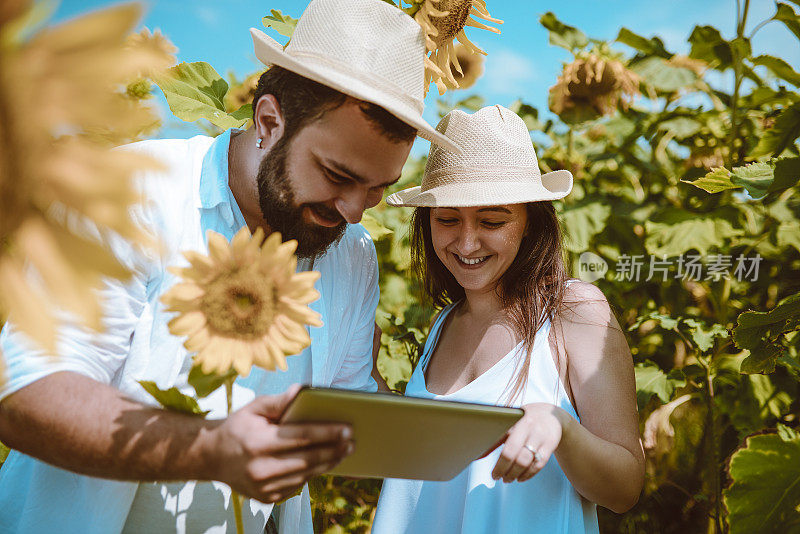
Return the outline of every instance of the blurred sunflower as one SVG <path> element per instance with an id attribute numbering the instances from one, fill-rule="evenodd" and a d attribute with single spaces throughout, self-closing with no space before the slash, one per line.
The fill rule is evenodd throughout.
<path id="1" fill-rule="evenodd" d="M 132 183 L 133 172 L 157 162 L 125 152 L 110 152 L 106 148 L 110 140 L 133 140 L 154 122 L 154 114 L 127 95 L 123 88 L 139 73 L 168 66 L 174 60 L 163 46 L 151 46 L 148 38 L 138 45 L 126 44 L 125 38 L 141 15 L 139 5 L 123 5 L 86 15 L 59 26 L 42 29 L 31 35 L 31 26 L 25 24 L 32 6 L 29 0 L 4 1 L 0 14 L 0 305 L 10 311 L 17 326 L 52 352 L 55 348 L 55 320 L 52 315 L 52 302 L 75 314 L 93 329 L 101 328 L 100 307 L 93 290 L 103 276 L 124 277 L 128 271 L 97 241 L 72 233 L 65 220 L 77 215 L 79 226 L 85 223 L 113 232 L 136 243 L 153 243 L 130 219 L 129 208 L 139 200 Z M 25 271 L 32 267 L 42 284 L 31 285 Z"/>
<path id="2" fill-rule="evenodd" d="M 264 241 L 264 232 L 259 227 L 251 239 L 248 227 L 243 227 L 228 244 L 222 235 L 208 231 L 209 256 L 190 251 L 183 253 L 191 266 L 169 269 L 184 280 L 171 288 L 161 299 L 169 311 L 180 313 L 169 324 L 170 332 L 177 336 L 187 336 L 184 346 L 191 352 L 195 352 L 194 360 L 204 373 L 226 374 L 232 367 L 240 376 L 247 376 L 253 364 L 269 370 L 286 369 L 285 356 L 300 353 L 311 341 L 305 325 L 322 326 L 319 315 L 306 306 L 320 296 L 313 286 L 320 274 L 316 272 L 296 272 L 297 260 L 294 254 L 297 243 L 293 240 L 282 244 L 280 233 L 273 233 Z"/>
<path id="3" fill-rule="evenodd" d="M 126 46 L 133 49 L 149 49 L 156 54 L 166 54 L 173 57 L 178 51 L 171 42 L 158 30 L 152 32 L 147 28 L 143 28 L 140 32 L 131 34 L 127 38 Z M 136 73 L 133 81 L 129 82 L 126 88 L 126 92 L 128 97 L 136 99 L 148 99 L 152 97 L 152 90 L 153 84 L 149 79 L 158 71 L 151 69 L 145 69 Z"/>
<path id="4" fill-rule="evenodd" d="M 468 39 L 464 30 L 468 26 L 484 29 L 499 34 L 500 30 L 479 22 L 476 18 L 502 25 L 502 20 L 492 18 L 487 8 L 485 0 L 409 0 L 411 6 L 405 10 L 418 22 L 425 32 L 426 47 L 428 54 L 425 59 L 426 65 L 426 75 L 425 84 L 426 92 L 431 82 L 436 83 L 439 93 L 443 94 L 446 90 L 459 88 L 459 84 L 454 76 L 452 68 L 464 76 L 454 45 L 454 40 L 458 40 L 471 54 L 487 54 Z"/>
<path id="5" fill-rule="evenodd" d="M 567 123 L 576 123 L 614 114 L 618 108 L 627 109 L 635 96 L 639 95 L 639 76 L 629 70 L 618 59 L 606 58 L 594 53 L 580 54 L 572 63 L 566 65 L 556 84 L 549 90 L 549 108 Z"/>
<path id="6" fill-rule="evenodd" d="M 473 53 L 463 45 L 460 44 L 455 46 L 455 61 L 451 63 L 451 70 L 454 69 L 453 75 L 458 89 L 466 89 L 473 86 L 483 73 L 484 67 L 484 56 Z"/>

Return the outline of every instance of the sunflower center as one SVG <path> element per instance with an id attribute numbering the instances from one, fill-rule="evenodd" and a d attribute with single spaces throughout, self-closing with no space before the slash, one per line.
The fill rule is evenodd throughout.
<path id="1" fill-rule="evenodd" d="M 599 60 L 597 61 L 578 61 L 575 65 L 575 77 L 578 80 L 569 82 L 569 91 L 572 96 L 591 98 L 600 95 L 611 93 L 617 89 L 618 81 L 616 73 L 613 68 L 613 66 L 608 63 Z"/>
<path id="2" fill-rule="evenodd" d="M 210 327 L 222 334 L 235 337 L 254 338 L 263 336 L 268 330 L 276 313 L 275 289 L 268 277 L 261 276 L 255 269 L 241 269 L 237 271 L 220 276 L 209 284 L 200 306 L 206 317 Z"/>
<path id="3" fill-rule="evenodd" d="M 464 29 L 468 17 L 474 0 L 440 0 L 435 7 L 441 11 L 447 11 L 448 15 L 441 17 L 432 17 L 431 20 L 433 25 L 439 32 L 437 36 L 432 38 L 438 48 L 453 40 L 458 32 Z"/>

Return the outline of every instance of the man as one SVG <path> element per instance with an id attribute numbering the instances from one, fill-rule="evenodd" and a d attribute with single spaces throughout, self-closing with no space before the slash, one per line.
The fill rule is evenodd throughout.
<path id="1" fill-rule="evenodd" d="M 277 517 L 281 532 L 312 532 L 308 492 L 290 499 L 274 514 L 270 505 L 293 495 L 309 477 L 329 470 L 355 447 L 350 429 L 340 424 L 280 425 L 277 421 L 297 390 L 293 383 L 375 390 L 371 376 L 374 314 L 378 299 L 377 264 L 371 240 L 358 222 L 364 209 L 379 203 L 385 187 L 398 179 L 415 133 L 456 149 L 422 119 L 424 45 L 421 30 L 408 15 L 380 0 L 314 0 L 305 12 L 286 51 L 258 30 L 252 30 L 257 58 L 274 66 L 261 78 L 254 102 L 254 124 L 245 132 L 230 130 L 215 139 L 200 136 L 187 140 L 146 141 L 125 148 L 158 157 L 167 169 L 143 174 L 140 181 L 147 201 L 132 214 L 138 225 L 159 237 L 166 251 L 158 257 L 144 256 L 125 244 L 109 239 L 109 246 L 135 273 L 129 282 L 108 281 L 104 288 L 106 332 L 100 335 L 69 325 L 60 331 L 58 358 L 48 358 L 9 324 L 0 335 L 0 349 L 6 357 L 8 381 L 0 390 L 0 439 L 14 449 L 0 472 L 0 532 L 233 532 L 229 487 L 250 498 L 243 510 L 247 532 L 263 532 L 268 519 Z M 182 250 L 206 250 L 205 233 L 209 228 L 231 238 L 244 224 L 299 240 L 300 269 L 320 270 L 320 299 L 311 306 L 321 314 L 325 326 L 311 329 L 312 347 L 287 359 L 288 371 L 270 373 L 254 368 L 249 377 L 236 381 L 233 414 L 226 418 L 224 391 L 201 400 L 201 408 L 212 411 L 208 420 L 158 409 L 137 382 L 152 379 L 162 388 L 177 387 L 187 392 L 191 356 L 167 329 L 168 314 L 157 299 L 176 281 L 166 268 L 182 262 Z"/>

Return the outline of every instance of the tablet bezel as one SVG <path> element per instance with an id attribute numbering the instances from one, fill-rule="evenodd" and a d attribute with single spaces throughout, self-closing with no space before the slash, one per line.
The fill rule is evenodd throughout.
<path id="1" fill-rule="evenodd" d="M 466 402 L 401 396 L 387 393 L 372 393 L 331 388 L 304 387 L 283 414 L 280 423 L 343 422 L 352 424 L 356 450 L 329 473 L 346 476 L 380 478 L 401 478 L 427 480 L 450 480 L 499 441 L 524 413 L 521 409 Z"/>

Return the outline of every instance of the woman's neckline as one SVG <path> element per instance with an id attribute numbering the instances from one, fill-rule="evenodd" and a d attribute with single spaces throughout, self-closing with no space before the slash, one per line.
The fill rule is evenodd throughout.
<path id="1" fill-rule="evenodd" d="M 438 329 L 435 333 L 433 344 L 430 348 L 428 358 L 423 362 L 422 373 L 422 385 L 425 391 L 429 394 L 438 397 L 449 397 L 458 394 L 471 387 L 477 382 L 485 376 L 491 373 L 511 356 L 517 353 L 524 342 L 521 341 L 508 352 L 499 359 L 488 369 L 474 378 L 469 382 L 456 390 L 445 393 L 437 393 L 430 391 L 428 385 L 427 370 L 431 360 L 438 346 L 441 335 L 447 325 L 452 313 L 459 306 L 462 300 L 453 304 L 451 308 L 446 311 L 446 315 L 441 320 Z"/>

